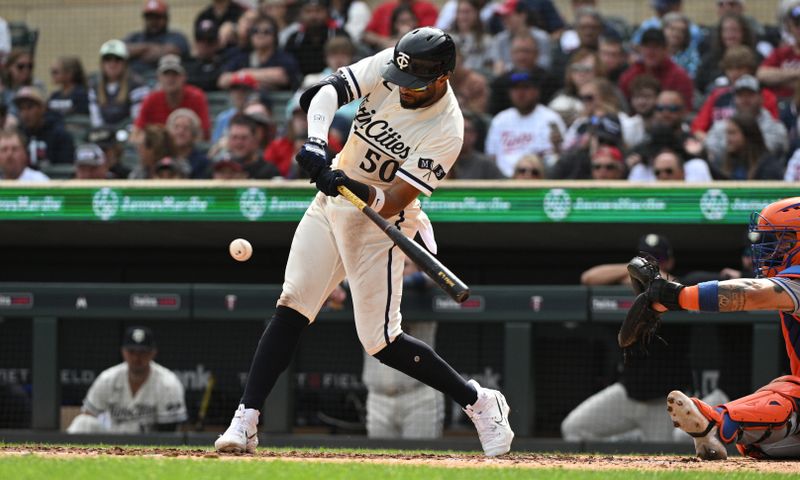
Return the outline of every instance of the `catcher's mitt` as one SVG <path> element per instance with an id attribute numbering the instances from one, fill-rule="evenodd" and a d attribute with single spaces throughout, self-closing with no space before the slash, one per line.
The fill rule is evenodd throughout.
<path id="1" fill-rule="evenodd" d="M 661 279 L 660 270 L 656 260 L 651 257 L 636 256 L 632 259 L 627 266 L 636 298 L 628 312 L 618 334 L 618 343 L 621 348 L 627 349 L 638 343 L 640 347 L 645 348 L 656 334 L 660 324 L 661 313 L 652 308 L 651 287 L 654 281 Z"/>

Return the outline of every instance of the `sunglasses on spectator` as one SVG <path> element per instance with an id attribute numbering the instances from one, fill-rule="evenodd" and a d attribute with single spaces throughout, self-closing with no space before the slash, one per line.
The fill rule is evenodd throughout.
<path id="1" fill-rule="evenodd" d="M 676 113 L 681 111 L 684 108 L 680 105 L 670 105 L 658 104 L 660 105 L 656 105 L 655 110 L 658 111 L 667 111 L 672 113 Z"/>
<path id="2" fill-rule="evenodd" d="M 599 171 L 604 169 L 608 171 L 614 171 L 618 169 L 619 165 L 616 163 L 592 163 L 592 169 L 596 171 Z"/>
<path id="3" fill-rule="evenodd" d="M 583 64 L 574 64 L 570 66 L 570 70 L 574 72 L 582 73 L 586 73 L 593 72 L 595 68 L 594 67 L 593 65 Z"/>
<path id="4" fill-rule="evenodd" d="M 274 30 L 270 28 L 251 28 L 249 31 L 251 35 L 261 34 L 264 35 L 272 35 L 274 32 Z"/>
<path id="5" fill-rule="evenodd" d="M 533 176 L 538 176 L 542 175 L 540 170 L 536 168 L 531 167 L 533 168 L 517 167 L 519 168 L 515 168 L 515 174 L 529 174 Z"/>
<path id="6" fill-rule="evenodd" d="M 595 96 L 590 94 L 591 95 L 580 95 L 580 100 L 584 102 L 592 102 L 595 100 Z"/>
<path id="7" fill-rule="evenodd" d="M 662 169 L 654 169 L 654 173 L 657 177 L 663 175 L 661 174 L 668 175 L 673 175 L 676 171 L 672 168 L 666 168 Z"/>
<path id="8" fill-rule="evenodd" d="M 15 68 L 19 70 L 31 70 L 33 67 L 33 63 L 17 63 L 16 65 L 15 63 Z"/>
<path id="9" fill-rule="evenodd" d="M 113 61 L 115 62 L 119 61 L 120 62 L 124 61 L 124 59 L 120 57 L 113 55 L 105 55 L 101 57 L 101 60 L 105 62 L 109 62 Z"/>

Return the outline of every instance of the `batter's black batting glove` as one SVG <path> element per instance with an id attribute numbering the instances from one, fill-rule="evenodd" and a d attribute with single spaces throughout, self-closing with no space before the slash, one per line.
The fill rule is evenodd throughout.
<path id="1" fill-rule="evenodd" d="M 322 170 L 328 167 L 327 150 L 326 152 L 327 144 L 324 140 L 314 137 L 309 137 L 305 143 L 297 154 L 295 158 L 297 162 L 309 176 L 312 183 L 316 181 Z"/>
<path id="2" fill-rule="evenodd" d="M 332 170 L 327 166 L 320 171 L 316 180 L 316 185 L 317 189 L 326 195 L 334 198 L 340 194 L 337 187 L 341 185 L 345 185 L 349 179 L 343 171 L 339 170 Z"/>

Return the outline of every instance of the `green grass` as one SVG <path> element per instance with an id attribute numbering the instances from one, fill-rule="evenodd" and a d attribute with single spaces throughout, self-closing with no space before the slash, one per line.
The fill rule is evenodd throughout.
<path id="1" fill-rule="evenodd" d="M 756 472 L 749 469 L 729 472 L 714 471 L 640 470 L 578 470 L 558 468 L 540 469 L 514 467 L 507 464 L 496 464 L 482 468 L 449 468 L 438 466 L 362 463 L 337 463 L 306 461 L 228 459 L 195 457 L 122 456 L 108 455 L 77 457 L 61 457 L 26 454 L 0 456 L 0 479 L 39 480 L 48 479 L 90 480 L 123 479 L 140 480 L 157 479 L 180 480 L 211 479 L 233 480 L 238 479 L 303 480 L 307 479 L 346 480 L 504 480 L 530 479 L 557 480 L 565 479 L 618 480 L 638 479 L 679 480 L 702 479 L 743 480 L 747 479 L 770 480 L 798 478 L 794 475 Z M 419 452 L 388 450 L 316 449 L 269 449 L 274 452 L 301 450 L 305 452 L 391 454 L 434 453 L 440 454 L 444 452 Z M 162 447 L 172 449 L 197 449 L 197 447 Z M 0 443 L 0 447 L 13 445 Z M 464 455 L 454 452 L 454 456 Z M 109 448 L 98 445 L 93 447 Z"/>

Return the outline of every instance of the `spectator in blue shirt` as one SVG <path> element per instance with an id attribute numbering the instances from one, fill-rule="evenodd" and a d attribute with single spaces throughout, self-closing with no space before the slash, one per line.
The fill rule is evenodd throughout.
<path id="1" fill-rule="evenodd" d="M 168 54 L 176 54 L 183 58 L 188 58 L 190 49 L 186 37 L 180 32 L 168 30 L 169 16 L 168 7 L 164 0 L 146 0 L 143 10 L 144 27 L 143 31 L 131 33 L 125 39 L 130 60 L 130 65 L 134 71 L 143 74 L 155 71 L 160 58 Z"/>

